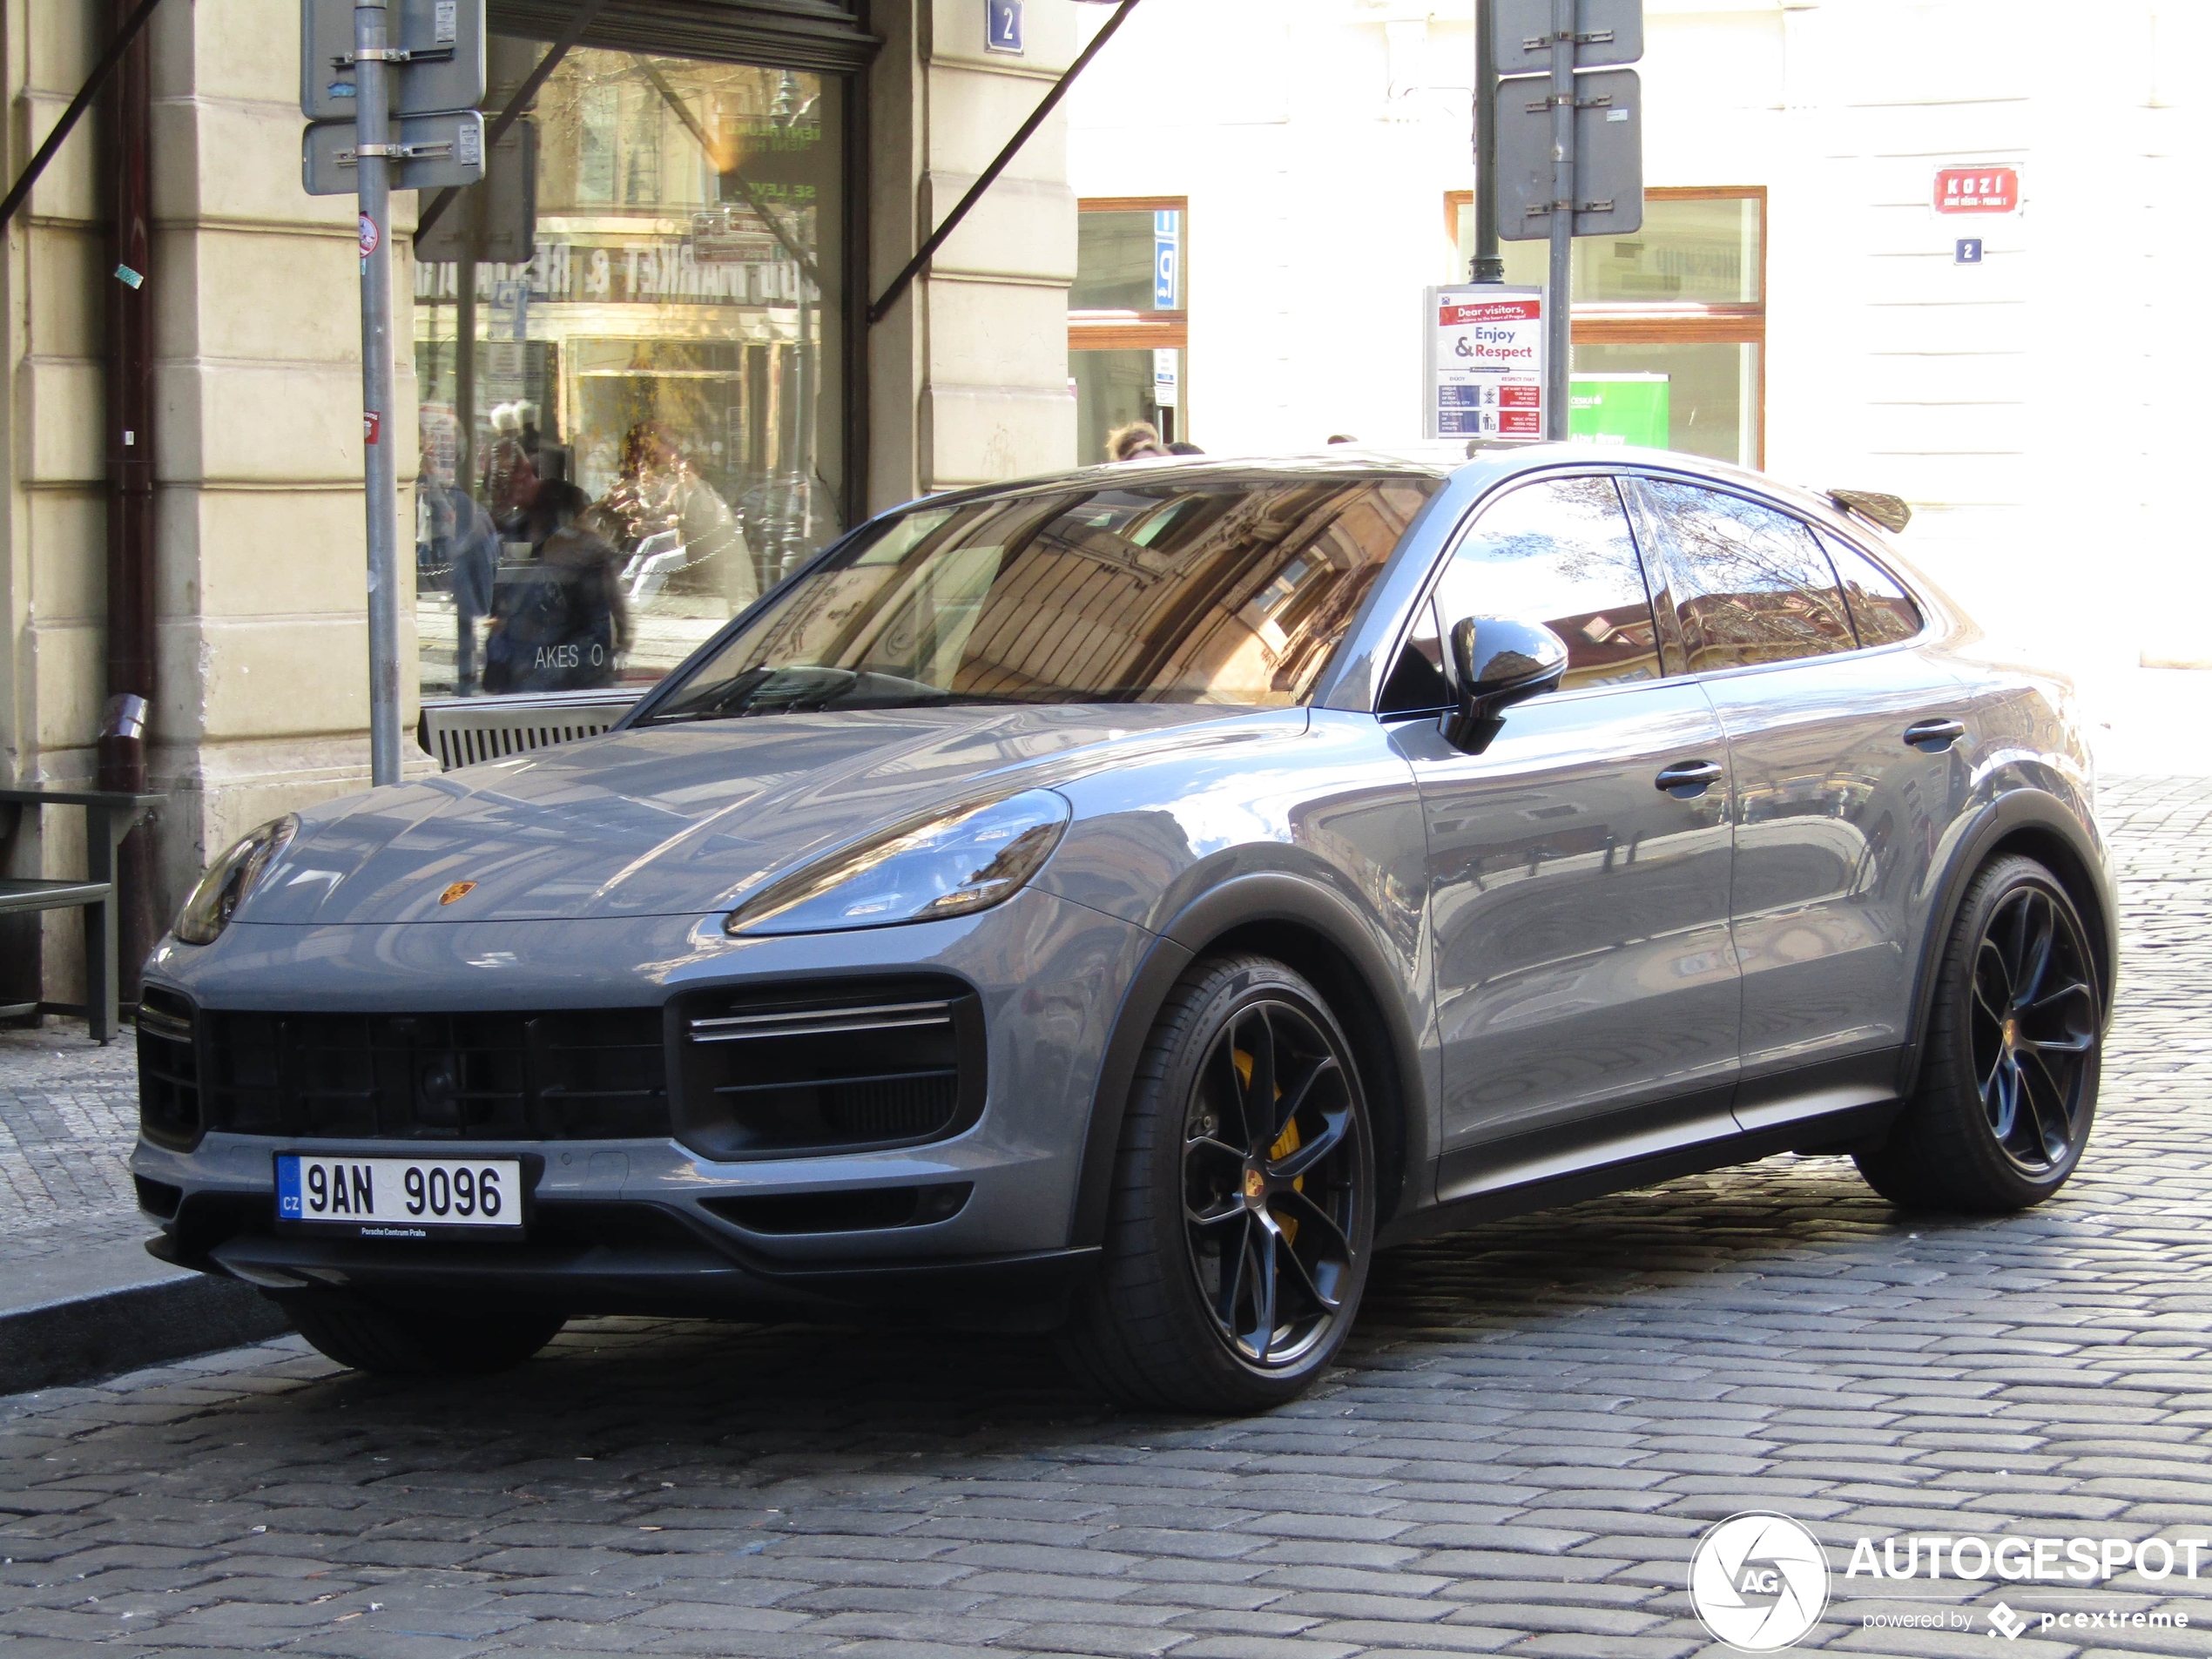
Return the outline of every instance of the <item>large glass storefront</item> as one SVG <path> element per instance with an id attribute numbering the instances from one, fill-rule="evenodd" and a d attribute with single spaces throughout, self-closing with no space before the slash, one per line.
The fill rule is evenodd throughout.
<path id="1" fill-rule="evenodd" d="M 640 686 L 658 678 L 783 573 L 838 533 L 843 489 L 843 79 L 835 76 L 587 47 L 569 52 L 537 93 L 530 117 L 496 154 L 488 185 L 462 193 L 420 240 L 414 315 L 422 454 L 416 519 L 421 691 L 428 697 Z M 497 111 L 546 50 L 543 43 L 495 37 L 488 110 Z"/>
<path id="2" fill-rule="evenodd" d="M 1575 242 L 1572 280 L 1575 431 L 1600 441 L 1643 442 L 1756 468 L 1763 455 L 1764 307 L 1764 190 L 1669 187 L 1647 191 L 1644 226 L 1632 236 L 1579 238 Z M 1543 242 L 1515 241 L 1501 246 L 1507 284 L 1541 287 L 1546 281 L 1548 249 Z M 1474 226 L 1471 192 L 1455 192 L 1447 200 L 1447 223 L 1456 240 L 1456 280 L 1464 280 L 1474 251 Z"/>

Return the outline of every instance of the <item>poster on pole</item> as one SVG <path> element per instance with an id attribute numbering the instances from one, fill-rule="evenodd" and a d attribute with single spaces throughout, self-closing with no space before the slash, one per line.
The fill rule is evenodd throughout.
<path id="1" fill-rule="evenodd" d="M 1544 438 L 1545 340 L 1543 290 L 1490 284 L 1426 289 L 1427 383 L 1425 433 L 1431 438 L 1476 437 L 1534 442 Z"/>

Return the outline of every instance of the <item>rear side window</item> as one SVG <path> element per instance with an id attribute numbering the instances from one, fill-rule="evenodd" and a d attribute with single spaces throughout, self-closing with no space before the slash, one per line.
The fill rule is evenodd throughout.
<path id="1" fill-rule="evenodd" d="M 1860 644 L 1870 647 L 1912 638 L 1921 631 L 1925 622 L 1916 604 L 1892 577 L 1849 543 L 1825 533 L 1820 537 L 1833 563 Z"/>
<path id="2" fill-rule="evenodd" d="M 1735 495 L 1669 480 L 1644 479 L 1641 484 L 1655 510 L 1666 546 L 1675 600 L 1692 673 L 1852 651 L 1858 643 L 1830 563 L 1809 527 L 1788 514 Z"/>
<path id="3" fill-rule="evenodd" d="M 1610 477 L 1592 475 L 1542 480 L 1514 489 L 1487 507 L 1449 562 L 1437 596 L 1440 624 L 1447 631 L 1462 617 L 1491 615 L 1543 623 L 1559 635 L 1569 649 L 1566 688 L 1657 678 L 1661 672 L 1652 611 L 1635 541 L 1616 487 Z"/>

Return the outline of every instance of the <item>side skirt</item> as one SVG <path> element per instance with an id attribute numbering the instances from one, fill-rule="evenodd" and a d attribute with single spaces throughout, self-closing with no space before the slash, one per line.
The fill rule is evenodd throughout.
<path id="1" fill-rule="evenodd" d="M 1778 1153 L 1842 1154 L 1880 1142 L 1905 1103 L 1888 1088 L 1838 1088 L 1833 1066 L 1802 1073 L 1803 1089 L 1783 1089 L 1772 1079 L 1757 1087 L 1761 1124 L 1655 1151 L 1621 1156 L 1617 1140 L 1588 1143 L 1582 1165 L 1513 1184 L 1497 1185 L 1393 1218 L 1379 1232 L 1378 1245 L 1394 1245 L 1468 1227 L 1764 1159 Z M 1527 1150 L 1507 1140 L 1454 1154 L 1440 1175 L 1440 1187 L 1473 1185 L 1478 1164 L 1513 1166 L 1527 1157 Z M 1892 1049 L 1851 1063 L 1854 1072 L 1894 1078 L 1897 1055 Z"/>

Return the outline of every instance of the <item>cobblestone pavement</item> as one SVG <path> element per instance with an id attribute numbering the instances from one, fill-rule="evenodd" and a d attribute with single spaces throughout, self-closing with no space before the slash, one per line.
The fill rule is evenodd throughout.
<path id="1" fill-rule="evenodd" d="M 43 1029 L 0 1028 L 0 1261 L 47 1255 L 93 1240 L 144 1235 L 125 1163 L 136 1135 L 136 1053 L 128 1031 L 105 1049 L 91 1042 L 83 1021 L 50 1016 Z"/>
<path id="2" fill-rule="evenodd" d="M 2146 1538 L 2211 1534 L 2212 1043 L 2196 1018 L 2211 958 L 2212 780 L 2110 786 L 2106 803 L 2128 873 L 2126 997 L 2088 1162 L 2058 1202 L 2002 1221 L 1908 1221 L 1869 1195 L 1843 1161 L 1786 1158 L 1477 1230 L 1383 1258 L 1345 1364 L 1305 1402 L 1256 1420 L 1200 1421 L 1109 1415 L 1026 1341 L 624 1321 L 578 1324 L 539 1362 L 485 1385 L 402 1386 L 340 1372 L 288 1341 L 0 1404 L 0 1626 L 12 1656 L 264 1649 L 374 1657 L 570 1651 L 941 1659 L 1022 1653 L 1321 1659 L 1406 1651 L 1562 1656 L 1720 1655 L 1689 1615 L 1684 1567 L 1700 1531 L 1737 1509 L 1770 1507 L 1815 1527 L 1838 1568 L 1826 1616 L 1802 1648 L 1875 1655 L 2212 1654 L 2212 1574 L 2076 1586 L 1845 1577 L 1853 1541 L 1908 1534 Z M 1866 1615 L 1956 1612 L 1960 1630 L 1868 1629 Z M 2027 1622 L 2016 1642 L 1990 1633 L 2000 1597 Z M 2188 1628 L 2126 1623 L 2137 1611 L 2188 1615 Z M 2046 1629 L 2045 1613 L 2100 1622 Z"/>

